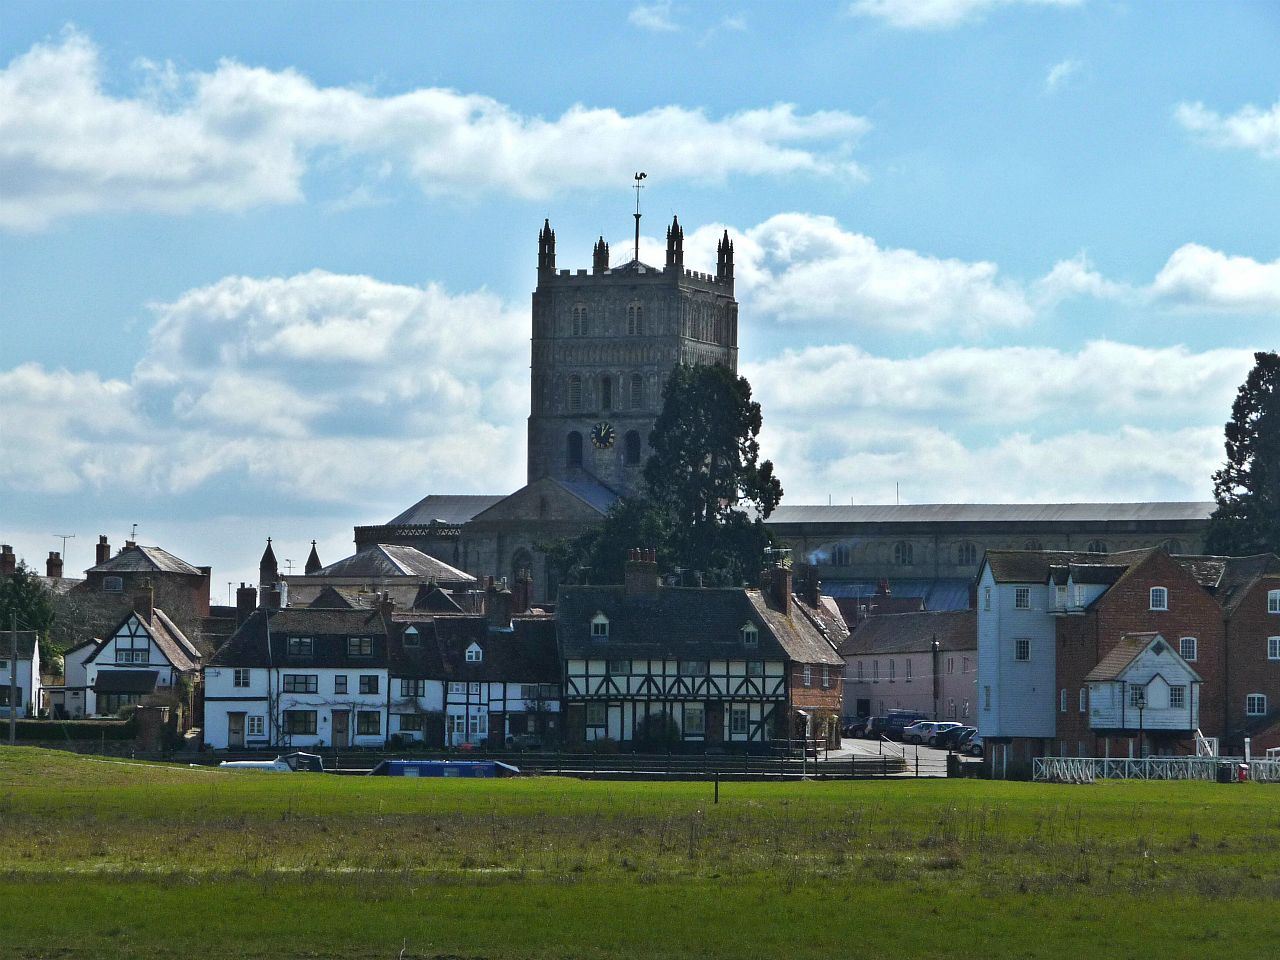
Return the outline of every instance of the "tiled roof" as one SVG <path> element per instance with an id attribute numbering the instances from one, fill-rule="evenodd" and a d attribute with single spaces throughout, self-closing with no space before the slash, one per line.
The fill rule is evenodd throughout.
<path id="1" fill-rule="evenodd" d="M 256 609 L 207 663 L 212 666 L 269 667 L 312 667 L 378 665 L 386 663 L 386 631 L 379 611 L 366 609 L 326 609 L 289 607 L 281 610 Z M 313 655 L 304 659 L 290 659 L 287 654 L 287 640 L 291 637 L 305 637 L 313 639 Z M 371 637 L 373 641 L 373 657 L 349 657 L 347 640 L 351 637 Z"/>
<path id="2" fill-rule="evenodd" d="M 359 551 L 355 554 L 324 567 L 308 577 L 355 578 L 413 577 L 448 582 L 476 582 L 474 577 L 410 546 L 394 544 L 374 544 Z"/>
<path id="3" fill-rule="evenodd" d="M 93 688 L 96 693 L 134 693 L 147 694 L 154 690 L 158 676 L 158 671 L 127 669 L 103 669 L 98 672 Z"/>
<path id="4" fill-rule="evenodd" d="M 977 613 L 973 610 L 959 611 L 928 611 L 882 615 L 869 618 L 859 625 L 840 649 L 842 656 L 870 655 L 915 652 L 930 652 L 936 638 L 942 651 L 977 650 Z"/>
<path id="5" fill-rule="evenodd" d="M 307 606 L 311 608 L 324 609 L 354 609 L 361 608 L 368 609 L 375 605 L 375 595 L 363 592 L 357 587 L 326 585 Z"/>
<path id="6" fill-rule="evenodd" d="M 971 578 L 892 578 L 889 582 L 894 599 L 917 598 L 923 602 L 923 609 L 936 610 L 968 609 L 970 603 Z M 879 586 L 878 579 L 863 579 L 845 580 L 823 579 L 823 593 L 839 600 L 850 599 L 865 602 L 877 593 Z M 909 612 L 905 608 L 894 612 Z M 922 609 L 918 605 L 910 609 Z"/>
<path id="7" fill-rule="evenodd" d="M 557 683 L 561 677 L 554 621 L 549 617 L 516 617 L 510 630 L 491 630 L 486 617 L 475 615 L 425 616 L 405 614 L 394 616 L 391 668 L 394 675 L 472 682 L 496 681 L 534 683 Z M 412 626 L 418 631 L 418 647 L 403 645 L 403 632 Z M 483 653 L 479 662 L 466 661 L 466 651 L 474 642 Z"/>
<path id="8" fill-rule="evenodd" d="M 1085 677 L 1085 682 L 1104 682 L 1116 680 L 1159 634 L 1152 632 L 1126 633 L 1120 640 L 1095 666 Z"/>
<path id="9" fill-rule="evenodd" d="M 428 495 L 388 522 L 387 526 L 404 525 L 426 525 L 438 520 L 448 525 L 461 525 L 479 513 L 505 498 L 497 495 Z"/>
<path id="10" fill-rule="evenodd" d="M 1175 559 L 1189 569 L 1201 584 L 1212 591 L 1227 612 L 1233 612 L 1253 584 L 1260 578 L 1280 575 L 1280 558 L 1274 554 L 1263 554 L 1236 558 L 1199 556 L 1176 557 Z"/>
<path id="11" fill-rule="evenodd" d="M 1122 503 L 975 504 L 860 505 L 781 505 L 766 519 L 766 524 L 803 523 L 931 523 L 958 522 L 1006 522 L 1029 523 L 1065 522 L 1076 523 L 1116 521 L 1206 521 L 1215 507 L 1214 502 L 1128 502 Z"/>
<path id="12" fill-rule="evenodd" d="M 192 575 L 202 575 L 200 570 L 177 557 L 158 547 L 135 545 L 125 547 L 113 557 L 103 563 L 90 568 L 87 572 L 116 573 L 155 572 L 174 573 Z"/>
<path id="13" fill-rule="evenodd" d="M 996 582 L 1029 583 L 1049 583 L 1052 568 L 1074 564 L 1086 566 L 1106 565 L 1120 567 L 1122 571 L 1149 555 L 1159 547 L 1103 554 L 1069 551 L 987 550 L 984 563 L 989 566 Z"/>
<path id="14" fill-rule="evenodd" d="M 155 608 L 149 625 L 140 615 L 130 610 L 106 635 L 108 642 L 132 618 L 136 618 L 172 666 L 180 672 L 190 672 L 199 666 L 202 654 L 162 609 Z M 98 656 L 107 648 L 108 643 L 104 642 L 85 660 L 86 664 L 97 661 Z"/>
<path id="15" fill-rule="evenodd" d="M 784 656 L 799 662 L 840 664 L 840 658 L 809 620 L 796 610 L 788 617 L 766 605 L 759 591 L 736 588 L 719 589 L 660 587 L 655 592 L 628 596 L 622 586 L 562 586 L 557 609 L 557 632 L 564 657 L 610 656 L 612 650 L 623 656 L 642 658 L 709 659 L 776 659 Z M 591 621 L 599 611 L 610 620 L 608 641 L 591 640 Z M 744 648 L 740 629 L 747 623 L 754 623 L 759 633 L 757 648 Z"/>

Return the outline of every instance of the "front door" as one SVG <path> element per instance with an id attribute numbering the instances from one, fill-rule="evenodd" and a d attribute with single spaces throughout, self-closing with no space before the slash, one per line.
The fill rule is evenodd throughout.
<path id="1" fill-rule="evenodd" d="M 246 714 L 242 712 L 231 712 L 227 714 L 228 730 L 228 747 L 234 749 L 243 749 L 245 745 L 245 720 Z"/>
<path id="2" fill-rule="evenodd" d="M 345 748 L 350 746 L 349 720 L 351 711 L 345 710 L 334 710 L 332 714 L 333 748 Z"/>

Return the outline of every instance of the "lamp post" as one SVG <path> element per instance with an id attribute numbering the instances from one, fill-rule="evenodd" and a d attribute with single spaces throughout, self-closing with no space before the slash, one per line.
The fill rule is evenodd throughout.
<path id="1" fill-rule="evenodd" d="M 1139 759 L 1145 759 L 1145 742 L 1144 719 L 1144 712 L 1146 700 L 1146 685 L 1133 687 L 1135 704 L 1139 711 Z"/>

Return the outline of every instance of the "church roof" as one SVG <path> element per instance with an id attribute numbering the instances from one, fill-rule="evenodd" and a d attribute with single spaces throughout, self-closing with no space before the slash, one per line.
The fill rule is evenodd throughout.
<path id="1" fill-rule="evenodd" d="M 1122 503 L 932 504 L 882 505 L 869 504 L 847 505 L 779 505 L 765 522 L 769 524 L 800 523 L 929 523 L 952 522 L 1082 523 L 1120 521 L 1206 521 L 1215 507 L 1214 502 L 1128 502 Z"/>
<path id="2" fill-rule="evenodd" d="M 428 495 L 389 521 L 387 526 L 404 525 L 426 525 L 438 520 L 450 525 L 460 525 L 505 498 L 497 495 Z"/>
<path id="3" fill-rule="evenodd" d="M 410 546 L 395 544 L 375 544 L 359 551 L 355 554 L 331 564 L 308 576 L 352 578 L 410 577 L 452 582 L 475 582 L 474 577 Z"/>
<path id="4" fill-rule="evenodd" d="M 102 563 L 89 568 L 87 572 L 112 574 L 121 573 L 151 572 L 173 573 L 202 576 L 200 570 L 177 557 L 158 547 L 133 544 L 125 546 L 113 557 Z"/>
<path id="5" fill-rule="evenodd" d="M 620 498 L 619 494 L 608 487 L 596 481 L 588 480 L 574 481 L 554 480 L 562 487 L 572 494 L 603 514 L 607 512 Z"/>

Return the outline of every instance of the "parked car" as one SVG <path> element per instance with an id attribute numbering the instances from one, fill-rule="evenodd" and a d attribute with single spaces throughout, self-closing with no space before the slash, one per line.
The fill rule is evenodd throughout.
<path id="1" fill-rule="evenodd" d="M 983 739 L 980 735 L 975 733 L 964 741 L 959 749 L 968 756 L 980 757 L 984 755 L 984 746 Z"/>
<path id="2" fill-rule="evenodd" d="M 853 738 L 866 736 L 867 728 L 872 718 L 868 717 L 864 717 L 849 721 L 842 727 L 842 737 Z"/>
<path id="3" fill-rule="evenodd" d="M 904 743 L 925 744 L 932 747 L 937 746 L 939 734 L 963 726 L 955 722 L 920 721 L 905 727 L 902 731 L 902 739 Z"/>
<path id="4" fill-rule="evenodd" d="M 926 719 L 926 715 L 917 711 L 892 711 L 884 718 L 885 723 L 881 734 L 891 740 L 901 740 L 904 729 L 913 724 Z"/>
<path id="5" fill-rule="evenodd" d="M 958 750 L 963 741 L 977 732 L 976 727 L 964 725 L 960 725 L 954 728 L 937 733 L 935 746 L 940 749 Z"/>

